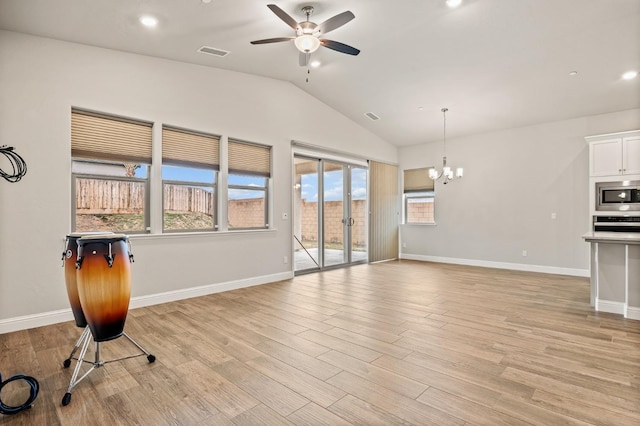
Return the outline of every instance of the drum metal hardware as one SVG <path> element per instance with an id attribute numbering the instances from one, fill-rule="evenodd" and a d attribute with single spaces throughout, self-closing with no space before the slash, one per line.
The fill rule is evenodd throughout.
<path id="1" fill-rule="evenodd" d="M 112 255 L 112 246 L 110 242 L 108 245 L 108 255 L 105 255 L 105 258 L 107 261 L 109 268 L 112 268 L 115 256 L 115 255 L 116 254 Z"/>
<path id="2" fill-rule="evenodd" d="M 132 252 L 131 243 L 129 239 L 127 239 L 128 252 L 128 256 L 131 263 L 135 262 L 134 261 L 134 257 Z"/>
<path id="3" fill-rule="evenodd" d="M 105 258 L 107 262 L 109 268 L 112 268 L 115 258 L 115 254 L 113 255 L 109 254 L 111 255 L 104 255 Z"/>

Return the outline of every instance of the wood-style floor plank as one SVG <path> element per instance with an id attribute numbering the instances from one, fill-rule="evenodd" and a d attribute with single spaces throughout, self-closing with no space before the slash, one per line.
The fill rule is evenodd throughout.
<path id="1" fill-rule="evenodd" d="M 106 363 L 73 388 L 71 405 L 61 406 L 76 360 L 69 369 L 62 365 L 82 331 L 71 322 L 0 335 L 0 370 L 5 378 L 18 373 L 32 375 L 40 381 L 40 393 L 32 408 L 13 416 L 0 416 L 0 425 L 156 424 L 161 425 L 524 425 L 640 425 L 640 321 L 626 320 L 618 315 L 597 313 L 589 305 L 589 280 L 583 278 L 412 261 L 393 261 L 304 275 L 285 281 L 132 310 L 127 317 L 126 332 L 158 358 L 150 364 L 144 356 Z M 101 343 L 102 360 L 111 360 L 139 353 L 125 338 Z M 0 397 L 10 399 L 23 394 L 25 389 L 7 386 Z M 91 344 L 86 360 L 93 361 L 95 348 Z"/>

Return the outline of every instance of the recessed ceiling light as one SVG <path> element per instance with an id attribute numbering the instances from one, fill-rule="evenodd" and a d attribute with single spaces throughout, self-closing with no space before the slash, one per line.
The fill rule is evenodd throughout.
<path id="1" fill-rule="evenodd" d="M 579 73 L 576 71 L 571 71 L 570 73 L 569 71 L 569 76 L 575 76 Z"/>
<path id="2" fill-rule="evenodd" d="M 321 64 L 322 63 L 318 60 L 313 60 L 315 61 L 310 62 L 310 66 L 314 68 L 318 68 Z"/>
<path id="3" fill-rule="evenodd" d="M 456 8 L 461 5 L 462 1 L 463 0 L 446 0 L 446 3 L 449 8 Z"/>
<path id="4" fill-rule="evenodd" d="M 202 3 L 207 4 L 211 3 L 212 0 L 202 0 Z"/>
<path id="5" fill-rule="evenodd" d="M 638 73 L 638 71 L 635 71 L 631 70 L 633 71 L 628 71 L 623 74 L 622 77 L 623 79 L 627 80 L 631 80 L 637 77 Z"/>
<path id="6" fill-rule="evenodd" d="M 152 16 L 146 15 L 139 17 L 139 19 L 140 23 L 146 27 L 151 28 L 155 27 L 158 23 L 158 19 Z"/>
<path id="7" fill-rule="evenodd" d="M 419 107 L 418 108 L 419 111 L 423 111 L 424 109 L 425 108 L 421 106 Z"/>

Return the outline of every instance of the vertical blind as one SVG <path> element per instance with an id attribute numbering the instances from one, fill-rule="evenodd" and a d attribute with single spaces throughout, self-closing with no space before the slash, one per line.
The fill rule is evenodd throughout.
<path id="1" fill-rule="evenodd" d="M 229 139 L 228 146 L 228 173 L 260 176 L 267 177 L 271 177 L 271 147 L 262 145 L 255 144 Z"/>
<path id="2" fill-rule="evenodd" d="M 110 160 L 150 164 L 152 155 L 152 127 L 151 123 L 142 122 L 77 110 L 72 110 L 71 121 L 71 145 L 72 157 Z"/>
<path id="3" fill-rule="evenodd" d="M 398 258 L 399 254 L 398 238 L 399 226 L 399 217 L 398 170 L 397 166 L 371 161 L 370 166 L 370 207 L 371 211 L 370 218 L 370 261 L 373 262 Z"/>
<path id="4" fill-rule="evenodd" d="M 163 163 L 194 167 L 204 167 L 219 170 L 219 137 L 211 135 L 186 130 L 167 127 L 163 126 L 162 133 L 162 153 Z"/>
<path id="5" fill-rule="evenodd" d="M 418 169 L 410 169 L 404 170 L 404 193 L 414 192 L 429 191 L 434 189 L 434 181 L 428 176 L 428 172 L 429 168 L 420 168 Z"/>

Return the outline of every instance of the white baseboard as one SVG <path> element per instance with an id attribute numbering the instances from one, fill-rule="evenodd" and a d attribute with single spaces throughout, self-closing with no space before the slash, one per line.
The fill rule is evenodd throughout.
<path id="1" fill-rule="evenodd" d="M 640 320 L 640 307 L 627 307 L 627 314 L 626 318 L 630 319 L 639 320 Z"/>
<path id="2" fill-rule="evenodd" d="M 70 307 L 69 309 L 58 310 L 35 314 L 0 320 L 0 334 L 33 328 L 74 320 Z"/>
<path id="3" fill-rule="evenodd" d="M 482 267 L 523 271 L 573 276 L 584 277 L 590 277 L 589 270 L 536 265 L 488 261 L 470 259 L 466 259 L 442 257 L 422 255 L 407 254 L 401 253 L 400 259 L 434 262 L 472 266 L 478 266 Z"/>
<path id="4" fill-rule="evenodd" d="M 130 305 L 130 309 L 134 309 L 154 305 L 206 295 L 264 284 L 290 279 L 294 276 L 292 270 L 288 272 L 233 281 L 225 282 L 155 294 L 135 297 L 131 298 Z M 65 309 L 0 320 L 0 334 L 44 326 L 74 320 L 70 307 L 69 309 Z"/>
<path id="5" fill-rule="evenodd" d="M 606 300 L 598 299 L 596 302 L 596 310 L 600 312 L 612 313 L 615 314 L 624 315 L 625 311 L 625 303 L 623 302 L 610 301 Z"/>

